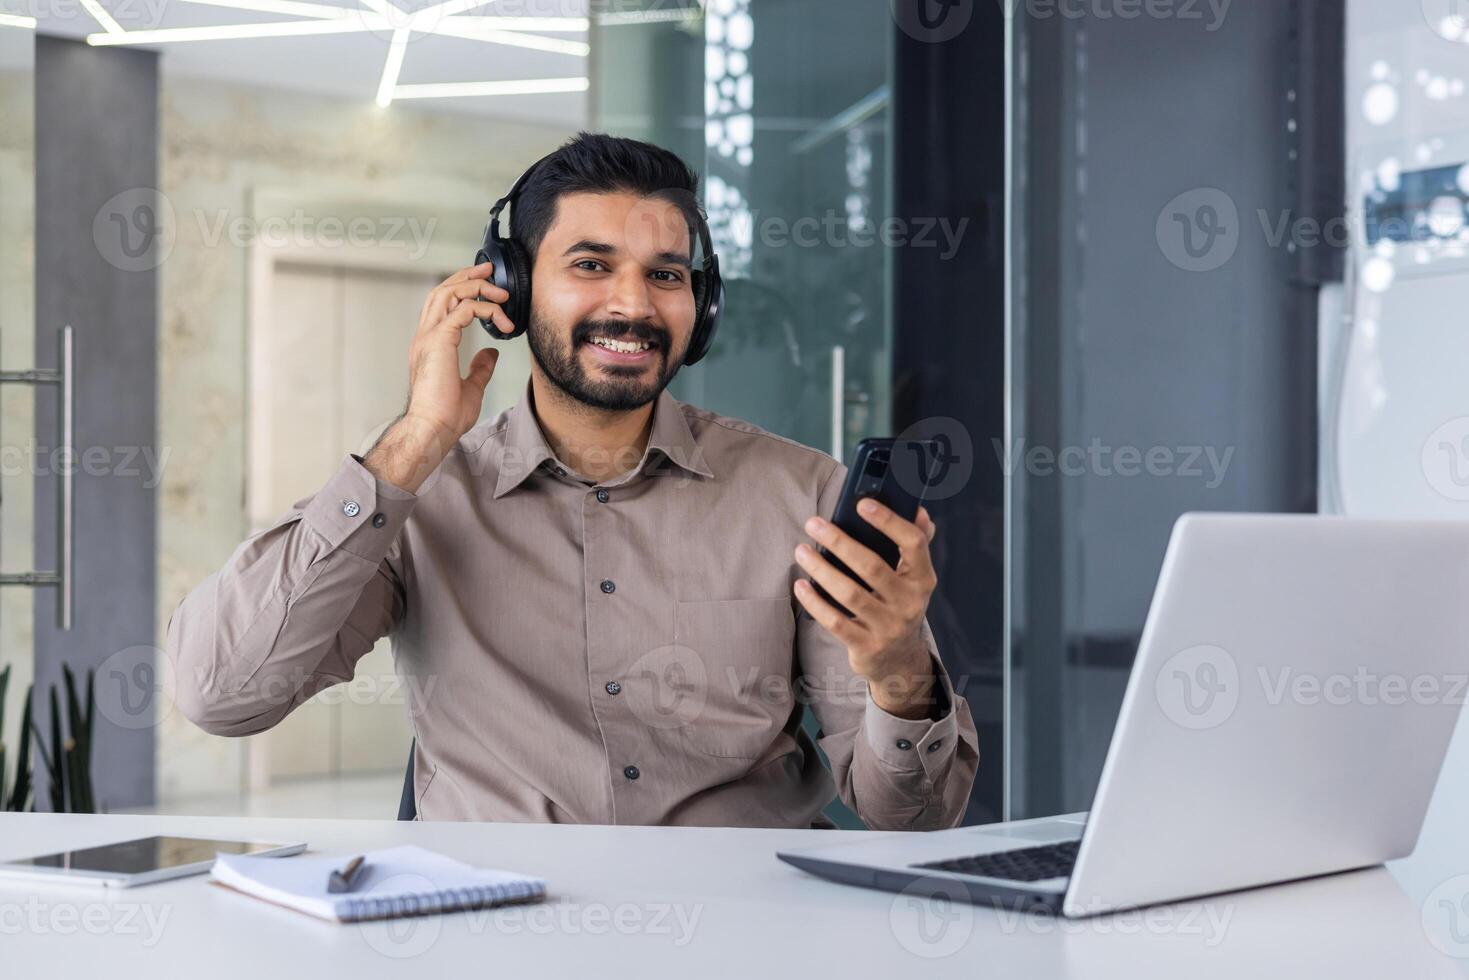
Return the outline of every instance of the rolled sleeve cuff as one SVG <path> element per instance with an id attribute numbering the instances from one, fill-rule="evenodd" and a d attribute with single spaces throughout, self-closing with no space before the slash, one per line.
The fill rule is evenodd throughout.
<path id="1" fill-rule="evenodd" d="M 950 678 L 933 648 L 930 634 L 930 660 L 935 679 L 934 692 L 944 713 L 937 719 L 904 719 L 887 712 L 875 703 L 869 690 L 866 700 L 863 728 L 868 745 L 881 761 L 894 769 L 915 771 L 920 769 L 931 775 L 941 770 L 953 755 L 959 739 L 957 714 L 954 709 L 956 697 Z"/>
<path id="2" fill-rule="evenodd" d="M 387 554 L 418 499 L 417 495 L 379 479 L 364 467 L 359 457 L 352 455 L 344 459 L 336 474 L 309 502 L 303 512 L 302 521 L 323 537 L 334 550 L 339 548 L 369 561 L 380 562 Z"/>

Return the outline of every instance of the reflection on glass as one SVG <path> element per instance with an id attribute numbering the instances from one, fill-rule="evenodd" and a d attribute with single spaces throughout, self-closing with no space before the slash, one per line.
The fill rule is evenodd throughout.
<path id="1" fill-rule="evenodd" d="M 679 153 L 704 175 L 704 201 L 729 294 L 722 331 L 706 361 L 676 377 L 672 389 L 676 397 L 737 417 L 844 458 L 862 437 L 889 434 L 889 273 L 877 230 L 888 213 L 888 98 L 893 24 L 886 0 L 854 0 L 834 19 L 829 5 L 815 0 L 710 0 L 703 13 L 680 21 L 594 23 L 600 59 L 595 69 L 594 128 L 653 141 Z"/>

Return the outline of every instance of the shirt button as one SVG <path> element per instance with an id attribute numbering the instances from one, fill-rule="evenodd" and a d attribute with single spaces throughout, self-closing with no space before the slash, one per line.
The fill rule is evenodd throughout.
<path id="1" fill-rule="evenodd" d="M 596 492 L 596 499 L 601 503 L 607 503 L 610 498 L 610 494 L 606 489 L 598 488 Z"/>
<path id="2" fill-rule="evenodd" d="M 371 523 L 374 528 L 381 528 L 386 524 L 387 520 L 384 514 L 378 513 L 372 517 Z"/>
<path id="3" fill-rule="evenodd" d="M 342 511 L 345 516 L 349 517 L 355 517 L 360 513 L 361 509 L 360 505 L 355 500 L 347 500 L 342 502 Z"/>
<path id="4" fill-rule="evenodd" d="M 565 476 L 566 472 L 564 468 L 557 466 L 554 471 L 557 476 Z"/>
<path id="5" fill-rule="evenodd" d="M 601 591 L 607 594 L 612 594 L 615 590 L 615 583 L 611 579 L 607 580 L 603 580 L 600 584 Z"/>
<path id="6" fill-rule="evenodd" d="M 616 681 L 610 681 L 604 686 L 607 693 L 614 696 L 620 693 L 621 689 L 621 685 Z"/>
<path id="7" fill-rule="evenodd" d="M 626 778 L 630 780 L 635 780 L 639 778 L 640 774 L 639 768 L 633 765 L 629 765 L 624 768 L 623 772 Z"/>
<path id="8" fill-rule="evenodd" d="M 942 739 L 938 739 L 929 744 L 927 748 L 929 752 L 933 752 L 939 749 L 942 743 Z"/>
<path id="9" fill-rule="evenodd" d="M 905 738 L 899 738 L 895 743 L 897 748 L 901 750 L 908 750 L 912 748 L 912 742 Z"/>

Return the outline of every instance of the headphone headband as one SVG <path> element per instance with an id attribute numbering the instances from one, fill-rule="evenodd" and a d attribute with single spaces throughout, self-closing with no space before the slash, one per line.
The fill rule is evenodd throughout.
<path id="1" fill-rule="evenodd" d="M 482 246 L 476 257 L 476 265 L 487 260 L 493 263 L 492 281 L 512 294 L 505 308 L 516 328 L 511 334 L 502 334 L 491 324 L 481 319 L 481 324 L 495 339 L 512 339 L 524 333 L 530 316 L 531 259 L 514 232 L 515 213 L 507 221 L 507 235 L 500 234 L 500 217 L 504 209 L 515 202 L 529 178 L 559 150 L 539 159 L 523 172 L 506 193 L 492 207 Z M 703 253 L 702 270 L 692 272 L 698 308 L 694 331 L 684 363 L 692 364 L 701 359 L 708 350 L 722 318 L 725 292 L 708 222 L 695 198 L 692 205 L 694 230 Z"/>
<path id="2" fill-rule="evenodd" d="M 490 213 L 491 222 L 490 233 L 496 238 L 500 238 L 499 225 L 500 215 L 504 208 L 518 196 L 523 186 L 532 174 L 537 170 L 558 151 L 554 151 L 534 163 L 517 178 L 505 195 L 494 204 Z M 507 226 L 510 236 L 514 237 L 513 223 L 514 219 L 513 214 Z"/>

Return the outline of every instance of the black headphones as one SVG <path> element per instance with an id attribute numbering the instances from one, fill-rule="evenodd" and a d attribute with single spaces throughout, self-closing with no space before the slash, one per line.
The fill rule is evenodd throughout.
<path id="1" fill-rule="evenodd" d="M 528 178 L 547 160 L 549 155 L 530 167 L 492 208 L 481 248 L 476 256 L 475 263 L 493 262 L 492 282 L 509 292 L 511 298 L 501 306 L 514 325 L 514 332 L 506 334 L 481 318 L 480 323 L 491 337 L 500 340 L 514 339 L 524 333 L 529 325 L 531 305 L 531 259 L 524 245 L 514 234 L 514 213 L 507 224 L 510 235 L 501 237 L 499 225 L 500 215 L 504 208 L 515 201 Z M 683 364 L 692 366 L 707 353 L 721 320 L 725 299 L 725 290 L 707 222 L 695 206 L 697 232 L 704 258 L 702 270 L 696 269 L 691 274 L 696 307 L 696 318 L 690 343 Z"/>

